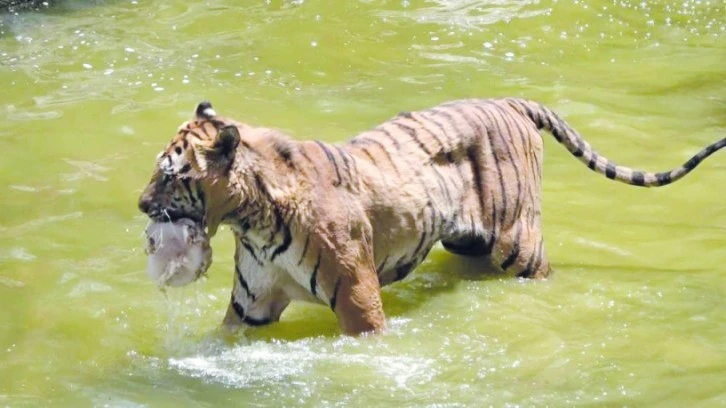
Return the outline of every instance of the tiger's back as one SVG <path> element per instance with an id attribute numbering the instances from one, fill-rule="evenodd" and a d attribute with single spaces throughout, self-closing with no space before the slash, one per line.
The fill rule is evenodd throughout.
<path id="1" fill-rule="evenodd" d="M 545 277 L 550 270 L 537 232 L 540 228 L 541 167 L 543 148 L 542 139 L 534 123 L 523 119 L 522 113 L 513 105 L 504 100 L 473 100 L 453 102 L 420 112 L 406 112 L 351 140 L 344 148 L 356 158 L 358 167 L 370 188 L 365 194 L 374 231 L 374 251 L 378 273 L 383 285 L 402 279 L 424 259 L 433 245 L 440 240 L 449 251 L 465 255 L 491 256 L 498 265 L 521 276 Z"/>

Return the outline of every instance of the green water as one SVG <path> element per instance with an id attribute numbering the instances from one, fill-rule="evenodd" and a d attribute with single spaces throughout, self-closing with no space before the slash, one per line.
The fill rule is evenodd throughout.
<path id="1" fill-rule="evenodd" d="M 343 140 L 400 112 L 463 97 L 522 96 L 542 101 L 560 113 L 600 151 L 620 163 L 653 170 L 675 167 L 703 146 L 726 135 L 726 4 L 722 1 L 344 1 L 191 2 L 171 1 L 68 2 L 46 11 L 0 16 L 0 406 L 497 406 L 726 406 L 726 153 L 719 151 L 687 178 L 668 188 L 645 190 L 614 183 L 587 170 L 547 135 L 544 183 L 544 219 L 547 250 L 556 271 L 552 280 L 535 283 L 479 274 L 480 265 L 456 259 L 438 247 L 410 278 L 383 291 L 389 330 L 376 338 L 354 339 L 340 336 L 333 316 L 325 306 L 291 305 L 279 324 L 247 333 L 246 338 L 225 338 L 215 333 L 228 301 L 233 269 L 231 233 L 222 230 L 213 241 L 216 259 L 207 282 L 162 296 L 146 278 L 141 233 L 147 222 L 135 208 L 136 198 L 149 177 L 154 157 L 200 99 L 209 98 L 220 113 L 254 124 L 278 127 L 301 139 Z"/>

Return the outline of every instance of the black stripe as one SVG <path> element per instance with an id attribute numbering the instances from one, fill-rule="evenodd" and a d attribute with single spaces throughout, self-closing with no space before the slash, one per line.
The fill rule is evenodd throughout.
<path id="1" fill-rule="evenodd" d="M 485 246 L 483 252 L 486 256 L 492 253 L 497 236 L 496 233 L 496 217 L 497 211 L 496 202 L 492 199 L 492 227 L 490 239 L 488 242 L 485 237 Z"/>
<path id="2" fill-rule="evenodd" d="M 374 165 L 375 166 L 377 167 L 378 165 L 375 159 L 367 149 L 367 148 L 363 146 L 359 146 L 359 148 L 368 158 Z"/>
<path id="3" fill-rule="evenodd" d="M 541 104 L 538 104 L 541 114 L 542 121 L 545 126 L 544 126 L 555 138 L 561 144 L 563 141 L 562 137 L 557 128 L 553 124 L 551 120 L 552 116 L 552 112 L 551 112 L 545 107 Z"/>
<path id="4" fill-rule="evenodd" d="M 539 256 L 541 253 L 543 245 L 543 240 L 540 239 L 538 250 L 533 251 L 524 270 L 517 275 L 517 277 L 524 278 L 529 278 L 532 276 L 536 269 L 534 269 L 535 261 L 536 258 L 539 258 L 538 263 L 541 263 L 541 256 Z"/>
<path id="5" fill-rule="evenodd" d="M 486 135 L 489 141 L 491 153 L 494 162 L 500 185 L 501 191 L 499 195 L 501 198 L 502 204 L 502 208 L 500 212 L 500 226 L 504 228 L 507 216 L 507 203 L 505 191 L 506 191 L 506 187 L 499 157 L 497 155 L 494 146 L 491 133 L 487 131 Z M 480 106 L 475 106 L 475 109 L 483 114 L 492 122 L 491 117 L 486 110 Z M 502 139 L 506 146 L 506 140 L 502 138 Z M 495 202 L 494 197 L 491 202 Z M 495 213 L 493 213 L 493 223 Z"/>
<path id="6" fill-rule="evenodd" d="M 481 171 L 481 166 L 478 159 L 476 150 L 476 145 L 471 145 L 467 150 L 467 156 L 470 162 L 475 186 L 475 190 L 482 213 L 479 215 L 483 215 L 484 201 L 484 197 L 482 179 L 480 169 Z"/>
<path id="7" fill-rule="evenodd" d="M 502 270 L 506 271 L 516 260 L 519 255 L 519 242 L 516 242 L 513 250 L 500 266 L 501 266 Z"/>
<path id="8" fill-rule="evenodd" d="M 266 244 L 262 248 L 262 252 L 266 255 L 268 249 L 272 247 L 274 243 L 278 233 L 283 226 L 283 221 L 279 207 L 273 207 L 274 221 L 274 230 L 270 231 L 270 235 Z"/>
<path id="9" fill-rule="evenodd" d="M 423 232 L 422 232 L 420 240 L 414 251 L 412 255 L 414 256 L 419 252 L 425 241 L 428 234 L 428 231 L 427 231 L 425 219 L 424 218 L 423 225 Z M 431 208 L 431 211 L 435 211 L 431 207 L 431 203 L 429 200 L 429 202 L 423 211 L 423 215 L 425 216 L 425 209 L 427 208 Z"/>
<path id="10" fill-rule="evenodd" d="M 660 186 L 668 184 L 671 182 L 671 173 L 669 172 L 663 172 L 661 173 L 656 173 L 656 177 L 657 181 Z"/>
<path id="11" fill-rule="evenodd" d="M 645 184 L 645 179 L 644 181 L 645 176 L 643 172 L 641 171 L 633 171 L 631 178 L 632 184 L 639 186 L 644 186 Z"/>
<path id="12" fill-rule="evenodd" d="M 449 189 L 448 184 L 436 166 L 431 166 L 432 169 L 437 179 L 440 188 L 444 194 L 444 197 L 448 205 L 450 205 L 453 203 Z"/>
<path id="13" fill-rule="evenodd" d="M 461 160 L 463 155 L 454 156 L 452 152 L 457 152 L 463 150 L 461 144 L 461 136 L 456 140 L 460 143 L 457 145 L 452 142 L 451 152 L 446 154 L 447 160 L 454 164 L 460 180 L 463 182 L 465 179 L 462 169 L 457 160 Z M 451 127 L 457 134 L 459 136 L 464 134 L 452 116 L 447 111 L 435 108 L 430 112 L 443 116 Z M 443 135 L 447 136 L 447 141 L 451 142 L 451 135 L 450 137 L 446 131 Z M 440 126 L 442 126 L 432 118 L 431 117 L 432 122 Z"/>
<path id="14" fill-rule="evenodd" d="M 355 144 L 359 144 L 361 142 L 367 141 L 367 142 L 375 145 L 381 149 L 389 162 L 391 163 L 391 166 L 396 173 L 397 176 L 401 176 L 398 168 L 390 153 L 382 143 L 377 140 L 369 138 L 359 138 L 361 137 L 352 140 L 355 141 Z"/>
<path id="15" fill-rule="evenodd" d="M 524 159 L 528 156 L 535 156 L 535 154 L 526 154 L 530 152 L 531 141 L 529 135 L 531 131 L 522 120 L 523 116 L 520 111 L 516 111 L 516 107 L 510 106 L 515 112 L 506 111 L 508 116 L 515 125 L 520 134 L 521 144 L 522 148 L 525 152 Z M 527 188 L 528 183 L 524 182 L 524 187 L 529 195 L 533 203 L 537 199 L 534 197 L 532 188 Z M 522 202 L 518 203 L 516 213 L 520 214 Z M 529 176 L 525 168 L 523 177 L 523 181 Z M 532 169 L 535 174 L 537 173 L 537 168 Z M 518 116 L 513 114 L 515 113 L 519 114 Z"/>
<path id="16" fill-rule="evenodd" d="M 230 301 L 234 311 L 240 319 L 244 320 L 244 308 L 240 305 L 238 304 L 234 298 L 234 296 L 232 296 Z"/>
<path id="17" fill-rule="evenodd" d="M 206 197 L 202 189 L 200 189 L 197 191 L 197 195 L 200 202 L 201 202 L 202 208 L 206 210 Z M 225 204 L 233 198 L 233 196 L 230 196 L 228 200 L 228 201 L 225 202 Z"/>
<path id="18" fill-rule="evenodd" d="M 201 123 L 199 126 L 199 127 L 207 138 L 211 139 L 211 137 L 207 131 L 204 125 L 204 123 Z"/>
<path id="19" fill-rule="evenodd" d="M 336 146 L 335 147 L 336 150 L 343 160 L 343 163 L 350 183 L 352 184 L 353 179 L 353 175 L 351 170 L 350 161 L 348 157 L 345 153 L 340 147 Z"/>
<path id="20" fill-rule="evenodd" d="M 316 291 L 317 284 L 316 279 L 321 260 L 321 255 L 319 252 L 319 254 L 310 279 L 310 290 L 313 295 L 317 296 Z"/>
<path id="21" fill-rule="evenodd" d="M 197 138 L 198 140 L 203 141 L 205 140 L 201 135 L 193 130 L 189 129 L 189 134 L 190 134 Z"/>
<path id="22" fill-rule="evenodd" d="M 583 139 L 579 135 L 575 134 L 577 142 L 577 148 L 571 153 L 576 157 L 581 157 L 583 156 L 585 151 L 588 150 Z M 563 125 L 564 127 L 564 122 Z"/>
<path id="23" fill-rule="evenodd" d="M 479 137 L 483 137 L 489 133 L 485 130 L 478 126 L 473 126 L 464 116 L 464 121 L 468 124 L 475 133 L 473 138 L 474 142 L 466 148 L 466 154 L 472 171 L 472 175 L 474 179 L 474 185 L 480 208 L 480 212 L 479 216 L 483 217 L 485 202 L 484 204 L 483 182 L 481 172 L 481 164 L 479 160 L 478 152 L 482 149 L 479 142 Z M 453 116 L 446 112 L 447 117 L 452 123 L 456 122 Z M 441 110 L 440 113 L 445 114 Z"/>
<path id="24" fill-rule="evenodd" d="M 519 100 L 519 105 L 524 108 L 526 114 L 529 118 L 534 123 L 537 128 L 537 130 L 539 130 L 543 128 L 543 123 L 540 116 L 534 112 L 532 110 L 527 102 L 522 100 Z"/>
<path id="25" fill-rule="evenodd" d="M 430 122 L 437 126 L 441 130 L 442 134 L 445 134 L 445 131 L 441 125 L 436 122 L 433 118 L 423 118 L 424 120 L 417 118 L 412 114 L 408 114 L 407 118 L 418 124 L 420 128 L 424 130 L 437 142 L 438 146 L 437 155 L 445 151 L 446 149 L 442 141 L 436 133 L 435 131 L 431 131 L 424 125 Z"/>
<path id="26" fill-rule="evenodd" d="M 615 165 L 611 162 L 607 162 L 606 168 L 606 172 L 605 173 L 607 178 L 612 179 L 616 178 L 616 169 Z"/>
<path id="27" fill-rule="evenodd" d="M 192 205 L 195 205 L 197 200 L 195 196 L 192 191 L 190 183 L 191 183 L 191 179 L 187 178 L 181 180 L 183 185 L 186 190 L 187 191 L 192 203 Z"/>
<path id="28" fill-rule="evenodd" d="M 256 295 L 252 294 L 248 285 L 241 272 L 241 271 L 237 265 L 235 265 L 235 269 L 240 286 L 243 288 L 246 293 L 246 295 L 254 301 L 256 300 Z"/>
<path id="29" fill-rule="evenodd" d="M 275 257 L 285 252 L 289 248 L 292 241 L 292 235 L 289 227 L 286 224 L 284 227 L 284 236 L 282 244 L 275 249 L 271 256 L 270 261 L 274 261 Z"/>
<path id="30" fill-rule="evenodd" d="M 593 151 L 590 159 L 588 163 L 588 167 L 592 170 L 596 170 L 598 155 L 598 154 Z"/>
<path id="31" fill-rule="evenodd" d="M 309 243 L 309 239 L 310 237 L 308 233 L 306 236 L 306 237 L 302 252 L 301 256 L 297 264 L 298 266 L 301 265 L 304 260 L 308 247 Z"/>
<path id="32" fill-rule="evenodd" d="M 415 129 L 411 127 L 394 121 L 392 124 L 396 126 L 408 134 L 411 139 L 414 140 L 420 149 L 424 151 L 428 156 L 431 156 L 431 152 L 420 139 L 417 135 Z"/>
<path id="33" fill-rule="evenodd" d="M 191 165 L 188 163 L 187 163 L 179 170 L 179 174 L 185 174 L 191 171 Z"/>
<path id="34" fill-rule="evenodd" d="M 319 141 L 314 142 L 323 150 L 329 161 L 334 167 L 337 178 L 337 182 L 334 181 L 333 184 L 335 186 L 339 186 L 342 181 L 340 171 L 337 163 L 333 155 L 330 151 L 325 144 Z"/>
<path id="35" fill-rule="evenodd" d="M 413 268 L 413 262 L 409 262 L 407 263 L 406 263 L 396 267 L 396 274 L 393 282 L 397 282 L 402 280 L 410 273 Z"/>
<path id="36" fill-rule="evenodd" d="M 242 232 L 247 232 L 251 227 L 249 220 L 246 217 L 239 220 L 239 225 Z"/>
<path id="37" fill-rule="evenodd" d="M 454 164 L 456 159 L 454 156 L 451 149 L 443 143 L 443 141 L 437 136 L 435 132 L 431 132 L 431 134 L 436 140 L 440 146 L 440 150 L 444 155 L 448 163 Z M 450 138 L 444 126 L 439 122 L 432 116 L 426 118 L 427 122 L 433 123 L 440 131 L 442 136 L 448 140 Z"/>
<path id="38" fill-rule="evenodd" d="M 504 261 L 501 265 L 502 270 L 505 271 L 515 262 L 519 255 L 520 251 L 520 243 L 522 228 L 522 221 L 517 222 L 517 229 L 515 234 L 513 247 L 512 251 L 508 257 Z"/>
<path id="39" fill-rule="evenodd" d="M 254 318 L 249 316 L 245 316 L 243 320 L 243 322 L 251 326 L 261 326 L 266 325 L 271 323 L 271 319 L 269 318 Z"/>
<path id="40" fill-rule="evenodd" d="M 339 277 L 334 287 L 334 291 L 332 296 L 329 301 L 331 310 L 335 311 L 335 307 L 337 302 L 337 294 L 341 283 L 341 279 Z"/>
<path id="41" fill-rule="evenodd" d="M 254 176 L 255 185 L 262 195 L 269 199 L 270 199 L 270 196 L 266 185 L 259 173 L 255 173 Z"/>
<path id="42" fill-rule="evenodd" d="M 304 148 L 300 148 L 299 151 L 301 155 L 304 158 L 312 165 L 312 167 L 316 174 L 319 174 L 319 171 L 317 167 L 315 162 L 310 158 Z"/>
<path id="43" fill-rule="evenodd" d="M 377 268 L 377 273 L 380 273 L 384 267 L 387 262 L 389 258 L 389 255 L 386 255 L 386 256 L 382 262 Z"/>
<path id="44" fill-rule="evenodd" d="M 520 175 L 520 171 L 511 149 L 510 148 L 510 142 L 507 136 L 513 136 L 512 130 L 509 125 L 507 118 L 506 119 L 507 113 L 502 108 L 495 103 L 493 103 L 494 107 L 499 111 L 507 133 L 506 135 L 500 133 L 499 135 L 506 150 L 506 153 L 509 157 L 509 162 L 514 169 L 517 183 L 517 198 L 515 203 L 515 207 L 513 215 L 515 219 L 519 216 L 521 208 L 522 192 L 522 178 Z M 498 124 L 499 122 L 496 117 L 495 120 Z M 520 137 L 524 143 L 524 138 L 520 136 Z"/>
<path id="45" fill-rule="evenodd" d="M 245 241 L 240 241 L 240 242 L 244 248 L 249 252 L 252 257 L 258 264 L 258 265 L 262 265 L 263 264 L 257 257 L 254 250 L 250 244 Z"/>
<path id="46" fill-rule="evenodd" d="M 538 249 L 537 252 L 536 261 L 534 265 L 532 270 L 536 272 L 538 270 L 542 263 L 544 259 L 543 254 L 543 240 L 541 239 L 539 243 Z"/>
<path id="47" fill-rule="evenodd" d="M 461 137 L 464 133 L 458 128 L 456 119 L 451 114 L 448 110 L 438 107 L 431 110 L 434 116 L 437 115 L 442 116 L 446 123 L 453 129 L 456 134 L 452 138 L 452 135 L 445 131 L 444 125 L 435 121 L 435 117 L 430 118 L 430 120 L 442 129 L 447 140 L 451 145 L 450 151 L 460 151 L 462 139 Z M 456 157 L 451 157 L 455 162 Z"/>
<path id="48" fill-rule="evenodd" d="M 275 140 L 273 143 L 273 148 L 278 154 L 286 165 L 292 169 L 295 169 L 294 163 L 292 160 L 292 149 L 291 142 L 282 140 Z"/>
<path id="49" fill-rule="evenodd" d="M 395 149 L 398 150 L 400 149 L 400 145 L 397 139 L 392 136 L 390 132 L 384 128 L 380 126 L 375 129 L 375 130 L 380 132 L 382 133 L 392 142 Z"/>
<path id="50" fill-rule="evenodd" d="M 688 160 L 682 167 L 689 171 L 693 169 L 700 163 L 701 159 L 698 154 Z M 715 146 L 709 146 L 706 150 L 706 154 L 709 155 L 714 151 L 711 149 Z"/>
<path id="51" fill-rule="evenodd" d="M 357 181 L 359 173 L 357 166 L 357 159 L 346 150 L 342 148 L 340 150 L 341 154 L 347 156 L 350 160 L 352 164 L 352 170 L 356 180 L 356 185 L 359 185 L 359 182 Z"/>

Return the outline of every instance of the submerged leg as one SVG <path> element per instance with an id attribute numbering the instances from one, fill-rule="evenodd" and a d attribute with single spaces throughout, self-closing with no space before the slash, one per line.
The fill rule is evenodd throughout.
<path id="1" fill-rule="evenodd" d="M 545 253 L 543 238 L 538 222 L 534 222 L 521 218 L 509 229 L 500 235 L 496 241 L 493 254 L 496 261 L 504 272 L 512 273 L 519 277 L 539 279 L 546 278 L 551 272 L 550 265 Z"/>
<path id="2" fill-rule="evenodd" d="M 351 335 L 357 335 L 368 332 L 381 332 L 385 326 L 385 315 L 383 310 L 379 284 L 375 273 L 366 272 L 354 277 L 342 277 L 336 282 L 333 300 L 330 305 L 337 317 L 340 328 L 345 333 Z"/>

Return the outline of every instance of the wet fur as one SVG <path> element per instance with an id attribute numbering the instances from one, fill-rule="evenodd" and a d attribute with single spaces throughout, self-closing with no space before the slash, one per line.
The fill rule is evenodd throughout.
<path id="1" fill-rule="evenodd" d="M 150 215 L 169 207 L 175 194 L 188 196 L 179 215 L 192 214 L 214 234 L 219 224 L 230 225 L 236 241 L 234 288 L 224 321 L 227 326 L 267 324 L 276 321 L 292 299 L 327 304 L 336 315 L 343 333 L 355 334 L 381 330 L 386 326 L 379 288 L 404 278 L 423 261 L 434 244 L 439 241 L 451 252 L 468 256 L 486 256 L 503 270 L 519 277 L 541 279 L 552 272 L 543 243 L 541 219 L 542 129 L 547 130 L 575 156 L 594 171 L 627 184 L 648 187 L 666 185 L 681 178 L 712 153 L 726 145 L 726 138 L 711 144 L 678 169 L 661 173 L 644 172 L 616 165 L 598 154 L 556 114 L 536 102 L 514 99 L 456 101 L 418 112 L 405 112 L 339 146 L 317 141 L 295 141 L 275 130 L 253 127 L 217 116 L 210 105 L 199 104 L 196 120 L 185 124 L 160 158 L 160 168 L 140 199 L 140 208 Z M 160 177 L 187 178 L 188 183 L 173 179 L 161 183 Z"/>

